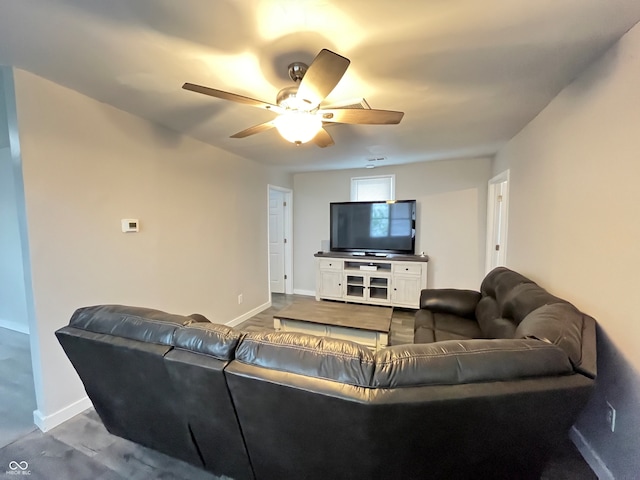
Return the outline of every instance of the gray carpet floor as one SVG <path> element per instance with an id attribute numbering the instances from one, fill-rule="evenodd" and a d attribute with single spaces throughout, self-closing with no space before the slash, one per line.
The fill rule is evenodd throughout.
<path id="1" fill-rule="evenodd" d="M 161 453 L 151 450 L 108 433 L 94 410 L 90 409 L 46 433 L 35 429 L 32 422 L 32 413 L 35 407 L 30 369 L 31 362 L 28 353 L 28 337 L 17 334 L 0 344 L 0 357 L 3 365 L 7 365 L 0 373 L 7 376 L 0 376 L 0 405 L 3 409 L 0 419 L 0 438 L 11 439 L 5 444 L 0 443 L 0 477 L 4 474 L 8 478 L 25 478 L 24 474 L 14 474 L 24 466 L 31 480 L 146 480 L 150 479 L 177 480 L 225 480 Z M 568 438 L 558 449 L 541 478 L 545 480 L 593 480 L 597 479 Z M 238 327 L 252 332 L 273 329 L 273 314 L 293 302 L 316 301 L 311 298 L 294 295 L 274 295 L 271 308 L 244 322 Z M 396 309 L 393 314 L 390 341 L 392 345 L 411 342 L 413 335 L 413 311 Z M 10 404 L 5 402 L 12 394 L 18 397 Z M 31 389 L 18 385 L 21 381 L 31 385 Z M 24 396 L 21 402 L 19 391 Z M 20 417 L 20 422 L 11 420 Z"/>

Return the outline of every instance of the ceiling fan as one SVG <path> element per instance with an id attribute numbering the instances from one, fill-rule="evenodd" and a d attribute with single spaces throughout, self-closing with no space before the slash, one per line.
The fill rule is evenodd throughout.
<path id="1" fill-rule="evenodd" d="M 333 124 L 398 124 L 404 116 L 404 112 L 356 108 L 325 107 L 321 104 L 339 82 L 350 64 L 350 60 L 327 49 L 322 49 L 309 66 L 300 62 L 295 62 L 289 65 L 289 76 L 297 85 L 284 88 L 278 92 L 275 104 L 265 102 L 244 96 L 186 82 L 182 88 L 191 91 L 272 111 L 278 115 L 275 119 L 250 127 L 231 136 L 231 138 L 242 138 L 269 130 L 275 127 L 285 139 L 297 145 L 311 141 L 320 147 L 334 146 L 334 141 L 324 127 Z"/>

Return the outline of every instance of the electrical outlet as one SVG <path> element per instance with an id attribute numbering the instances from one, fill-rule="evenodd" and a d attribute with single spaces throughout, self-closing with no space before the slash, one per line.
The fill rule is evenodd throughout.
<path id="1" fill-rule="evenodd" d="M 238 304 L 242 304 L 243 302 L 243 294 L 239 294 L 238 297 Z"/>
<path id="2" fill-rule="evenodd" d="M 616 410 L 607 400 L 606 404 L 607 408 L 607 423 L 611 431 L 611 432 L 615 432 L 616 418 Z"/>

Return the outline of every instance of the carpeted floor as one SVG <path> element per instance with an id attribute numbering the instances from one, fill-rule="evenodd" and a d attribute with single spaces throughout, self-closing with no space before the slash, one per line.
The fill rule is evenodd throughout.
<path id="1" fill-rule="evenodd" d="M 29 410 L 29 422 L 23 418 L 14 432 L 24 429 L 17 439 L 0 448 L 0 476 L 5 475 L 9 478 L 24 478 L 23 466 L 33 480 L 145 480 L 154 479 L 173 480 L 222 480 L 220 478 L 173 458 L 112 435 L 108 433 L 94 410 L 90 409 L 46 433 L 34 429 L 32 422 L 32 412 L 35 407 L 32 390 L 24 389 L 25 403 Z M 595 480 L 597 479 L 568 437 L 554 455 L 541 478 L 545 480 Z M 241 324 L 238 328 L 255 331 L 273 328 L 273 313 L 294 302 L 316 301 L 309 297 L 275 294 L 272 307 Z M 409 310 L 395 310 L 392 319 L 391 344 L 410 343 L 413 336 L 413 312 Z M 11 369 L 17 371 L 26 366 L 15 365 L 20 361 L 28 363 L 30 372 L 30 357 L 26 361 L 18 354 L 14 357 L 2 353 L 2 360 L 11 359 Z M 25 339 L 28 352 L 28 338 L 16 336 L 14 340 L 16 352 L 23 350 Z M 7 423 L 2 423 L 6 418 L 0 417 L 0 439 Z M 0 395 L 4 395 L 12 386 L 0 386 Z M 9 351 L 3 343 L 1 352 Z M 21 403 L 13 401 L 13 409 Z M 3 416 L 12 414 L 2 410 Z M 3 401 L 0 406 L 4 406 L 4 396 L 0 396 Z M 8 380 L 0 377 L 0 382 Z"/>

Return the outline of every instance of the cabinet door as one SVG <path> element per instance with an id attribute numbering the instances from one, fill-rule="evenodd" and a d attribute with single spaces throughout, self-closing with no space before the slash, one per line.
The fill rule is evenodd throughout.
<path id="1" fill-rule="evenodd" d="M 345 281 L 345 298 L 360 302 L 366 299 L 366 276 L 352 273 L 347 273 L 344 275 Z"/>
<path id="2" fill-rule="evenodd" d="M 368 276 L 367 289 L 367 298 L 370 303 L 383 304 L 390 304 L 390 293 L 389 291 L 390 277 L 386 276 L 378 276 L 372 275 Z"/>
<path id="3" fill-rule="evenodd" d="M 419 308 L 419 302 L 421 290 L 421 278 L 416 276 L 409 276 L 397 275 L 393 277 L 392 304 L 400 306 L 406 306 L 412 308 Z"/>
<path id="4" fill-rule="evenodd" d="M 319 290 L 321 298 L 330 298 L 341 299 L 343 290 L 342 285 L 342 273 L 338 271 L 322 270 L 320 273 L 320 281 Z"/>

